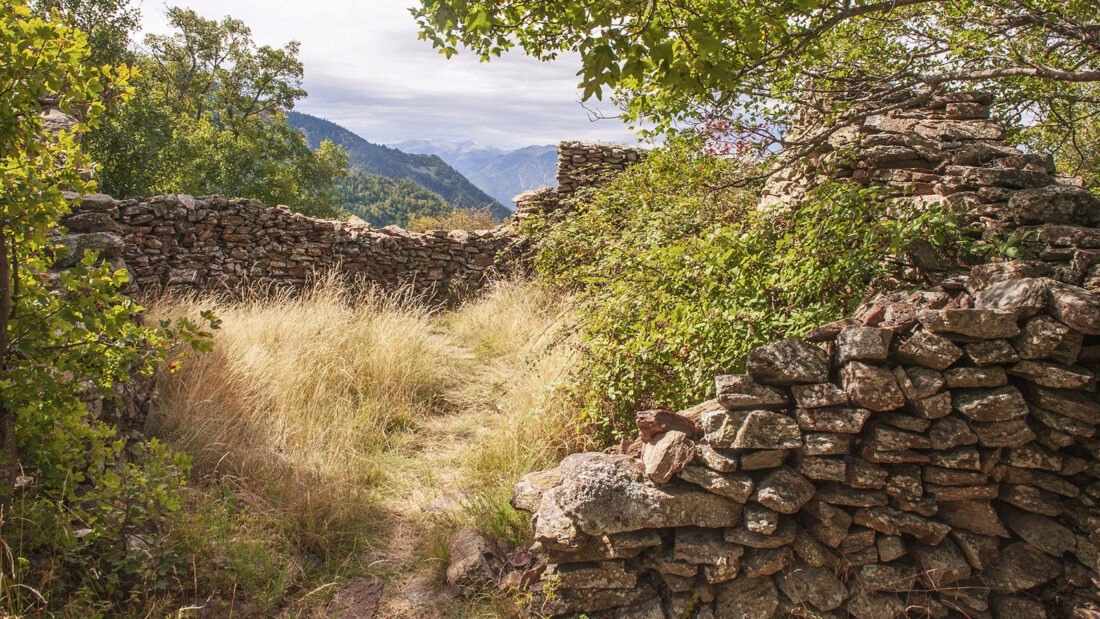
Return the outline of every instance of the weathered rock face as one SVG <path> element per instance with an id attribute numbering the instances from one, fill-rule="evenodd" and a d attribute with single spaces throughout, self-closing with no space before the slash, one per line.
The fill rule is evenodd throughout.
<path id="1" fill-rule="evenodd" d="M 685 412 L 645 411 L 638 417 L 645 444 L 642 456 L 595 454 L 570 455 L 559 471 L 534 473 L 517 486 L 515 506 L 535 511 L 536 555 L 554 565 L 547 574 L 585 573 L 585 578 L 559 579 L 548 612 L 603 617 L 994 617 L 1091 616 L 1100 612 L 1100 436 L 1096 374 L 1100 369 L 1100 238 L 1100 200 L 1056 179 L 1048 160 L 1005 147 L 1001 129 L 986 119 L 987 98 L 956 95 L 922 111 L 907 111 L 869 120 L 846 138 L 860 149 L 841 175 L 895 187 L 902 202 L 952 200 L 967 207 L 991 234 L 1024 230 L 1041 258 L 975 266 L 968 276 L 945 278 L 933 290 L 875 296 L 848 318 L 812 331 L 803 340 L 786 340 L 756 349 L 747 358 L 747 374 L 716 376 L 716 399 Z M 769 187 L 787 196 L 797 193 L 774 177 Z"/>

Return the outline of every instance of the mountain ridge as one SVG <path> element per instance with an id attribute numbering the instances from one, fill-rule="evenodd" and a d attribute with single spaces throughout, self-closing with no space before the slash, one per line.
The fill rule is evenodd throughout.
<path id="1" fill-rule="evenodd" d="M 405 152 L 436 155 L 503 204 L 510 204 L 513 197 L 524 191 L 541 187 L 556 185 L 557 155 L 558 146 L 554 145 L 534 145 L 510 150 L 481 145 L 474 141 L 452 142 L 437 140 L 409 140 L 392 145 Z"/>
<path id="2" fill-rule="evenodd" d="M 432 154 L 413 154 L 391 147 L 373 143 L 332 121 L 300 112 L 291 111 L 287 113 L 289 125 L 304 133 L 311 148 L 317 148 L 326 138 L 344 147 L 349 156 L 349 167 L 365 173 L 396 179 L 408 179 L 436 194 L 453 206 L 460 208 L 487 209 L 501 221 L 511 215 L 511 211 L 499 201 L 481 189 L 439 156 Z"/>

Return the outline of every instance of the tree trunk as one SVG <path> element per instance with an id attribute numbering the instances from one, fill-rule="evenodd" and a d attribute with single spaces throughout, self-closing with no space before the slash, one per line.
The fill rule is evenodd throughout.
<path id="1" fill-rule="evenodd" d="M 10 243 L 7 230 L 0 226 L 0 379 L 6 378 L 9 364 L 9 324 L 12 311 L 13 270 L 12 265 L 13 256 L 9 251 Z M 10 492 L 14 485 L 19 472 L 18 451 L 15 433 L 16 423 L 14 411 L 9 410 L 4 401 L 0 398 L 0 475 L 0 502 L 6 507 L 10 499 Z"/>

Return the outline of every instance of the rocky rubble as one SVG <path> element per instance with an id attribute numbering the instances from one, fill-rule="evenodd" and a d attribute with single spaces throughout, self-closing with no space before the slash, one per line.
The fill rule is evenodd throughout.
<path id="1" fill-rule="evenodd" d="M 744 375 L 716 377 L 717 398 L 684 412 L 644 411 L 637 415 L 640 438 L 626 448 L 567 456 L 556 470 L 533 473 L 517 484 L 514 505 L 534 513 L 535 553 L 549 563 L 536 590 L 552 591 L 539 605 L 552 616 L 586 612 L 590 617 L 903 617 L 1058 617 L 1100 612 L 1097 583 L 1100 578 L 1100 480 L 1096 373 L 1100 368 L 1100 295 L 1048 278 L 1007 280 L 970 293 L 920 292 L 883 296 L 866 303 L 852 318 L 816 329 L 803 340 L 783 340 L 752 352 Z"/>

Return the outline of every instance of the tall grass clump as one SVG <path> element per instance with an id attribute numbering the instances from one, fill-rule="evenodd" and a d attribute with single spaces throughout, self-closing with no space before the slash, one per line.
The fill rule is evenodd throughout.
<path id="1" fill-rule="evenodd" d="M 451 336 L 477 355 L 481 367 L 474 380 L 466 383 L 456 399 L 463 405 L 488 411 L 495 420 L 491 437 L 471 453 L 469 461 L 475 478 L 482 483 L 518 476 L 547 465 L 564 455 L 583 447 L 585 441 L 575 420 L 575 410 L 563 387 L 574 360 L 573 348 L 565 329 L 570 313 L 563 300 L 551 290 L 535 282 L 520 280 L 507 280 L 496 283 L 484 296 L 460 308 L 447 319 Z"/>
<path id="2" fill-rule="evenodd" d="M 182 365 L 178 371 L 162 376 L 159 410 L 151 422 L 153 432 L 166 438 L 173 448 L 191 454 L 197 474 L 233 478 L 254 494 L 296 519 L 299 541 L 322 555 L 336 539 L 359 540 L 374 527 L 372 494 L 385 478 L 384 454 L 407 436 L 404 431 L 437 409 L 455 378 L 450 349 L 434 334 L 430 312 L 407 295 L 372 292 L 354 294 L 331 278 L 305 294 L 229 302 L 213 298 L 165 300 L 154 306 L 156 314 L 185 315 L 212 308 L 223 321 L 212 352 Z"/>

